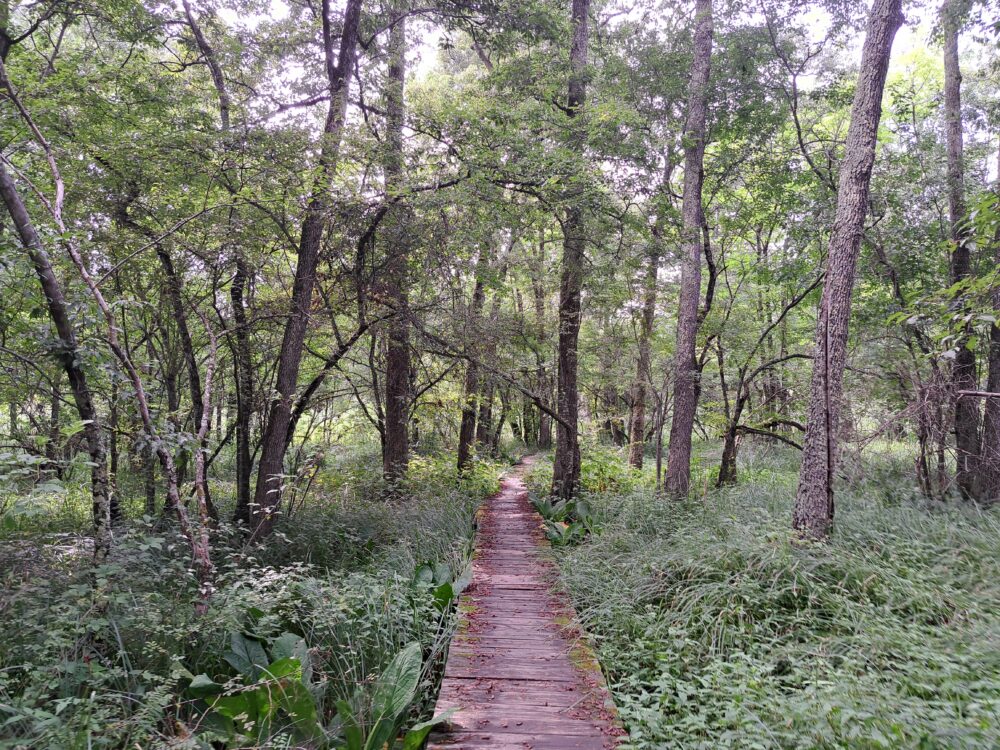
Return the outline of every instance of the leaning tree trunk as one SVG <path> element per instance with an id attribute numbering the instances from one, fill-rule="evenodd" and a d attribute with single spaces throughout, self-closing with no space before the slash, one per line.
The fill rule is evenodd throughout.
<path id="1" fill-rule="evenodd" d="M 262 438 L 260 459 L 254 500 L 258 517 L 251 525 L 253 539 L 265 536 L 272 530 L 280 503 L 287 432 L 309 318 L 324 227 L 327 218 L 330 186 L 336 169 L 347 106 L 350 81 L 354 68 L 357 34 L 362 0 L 349 0 L 346 8 L 338 58 L 334 64 L 328 0 L 323 2 L 323 31 L 330 99 L 321 145 L 318 174 L 302 224 L 292 296 L 279 356 L 275 395 L 272 400 Z"/>
<path id="2" fill-rule="evenodd" d="M 952 248 L 950 269 L 952 284 L 960 283 L 971 275 L 971 256 L 968 233 L 964 226 L 965 213 L 962 118 L 961 109 L 961 73 L 959 63 L 958 49 L 960 2 L 950 0 L 942 7 L 942 24 L 944 32 L 945 116 L 947 147 L 947 171 L 950 237 Z M 960 391 L 976 390 L 977 385 L 975 352 L 967 346 L 971 329 L 967 326 L 956 344 L 957 350 L 952 369 L 952 388 L 956 393 L 953 412 L 956 447 L 956 483 L 963 497 L 974 498 L 977 493 L 977 463 L 980 450 L 979 438 L 980 416 L 978 399 L 960 396 Z"/>
<path id="3" fill-rule="evenodd" d="M 819 539 L 828 536 L 834 517 L 833 479 L 836 460 L 836 440 L 842 393 L 843 374 L 846 364 L 852 288 L 868 204 L 870 178 L 874 162 L 881 103 L 893 39 L 903 19 L 900 0 L 875 0 L 869 19 L 857 86 L 853 102 L 844 160 L 840 168 L 837 208 L 829 245 L 827 269 L 818 320 L 805 441 L 792 526 L 804 536 Z"/>
<path id="4" fill-rule="evenodd" d="M 410 327 L 407 289 L 409 252 L 408 221 L 408 208 L 397 199 L 386 215 L 387 240 L 386 295 L 395 312 L 388 323 L 385 387 L 385 411 L 383 469 L 385 479 L 393 485 L 406 475 L 409 457 L 409 421 L 411 388 Z M 397 198 L 403 182 L 403 138 L 406 35 L 404 16 L 395 23 L 390 33 L 390 56 L 386 97 L 387 102 L 386 153 L 384 169 L 387 200 Z"/>
<path id="5" fill-rule="evenodd" d="M 632 390 L 632 400 L 630 422 L 630 433 L 629 464 L 636 468 L 642 469 L 644 459 L 646 423 L 645 417 L 651 354 L 651 340 L 655 315 L 657 291 L 657 277 L 659 265 L 658 247 L 649 255 L 645 281 L 641 323 L 639 337 L 635 379 Z M 659 243 L 658 235 L 653 241 Z"/>
<path id="6" fill-rule="evenodd" d="M 578 434 L 578 340 L 581 321 L 581 300 L 584 269 L 584 211 L 577 201 L 566 210 L 562 225 L 564 235 L 559 308 L 557 411 L 559 418 L 553 469 L 552 495 L 567 499 L 574 497 L 579 490 L 581 461 Z M 589 36 L 588 28 L 590 0 L 572 0 L 573 37 L 570 54 L 570 77 L 566 110 L 573 130 L 572 138 L 578 142 L 581 138 L 577 121 L 586 100 L 586 84 L 585 71 L 587 64 Z"/>
<path id="7" fill-rule="evenodd" d="M 91 486 L 94 529 L 94 560 L 99 563 L 107 557 L 112 545 L 111 493 L 102 428 L 82 363 L 78 344 L 65 297 L 48 255 L 12 179 L 4 166 L 0 162 L 0 196 L 13 220 L 15 228 L 32 264 L 45 296 L 49 314 L 61 344 L 57 356 L 67 376 L 78 414 L 84 425 L 84 432 L 91 464 Z"/>
<path id="8" fill-rule="evenodd" d="M 693 430 L 699 389 L 698 384 L 700 373 L 695 354 L 698 328 L 698 315 L 701 291 L 701 266 L 703 250 L 702 231 L 704 216 L 702 203 L 703 169 L 706 134 L 708 87 L 712 55 L 713 13 L 712 0 L 695 0 L 694 54 L 688 91 L 688 109 L 684 135 L 685 165 L 682 213 L 684 250 L 678 316 L 673 397 L 673 416 L 670 429 L 665 488 L 672 497 L 687 496 L 689 488 Z"/>

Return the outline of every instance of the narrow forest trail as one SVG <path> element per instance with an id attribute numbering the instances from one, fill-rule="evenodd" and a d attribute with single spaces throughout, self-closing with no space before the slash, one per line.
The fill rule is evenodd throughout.
<path id="1" fill-rule="evenodd" d="M 429 749 L 488 748 L 499 750 L 602 750 L 615 747 L 622 732 L 615 720 L 613 705 L 595 657 L 576 626 L 573 607 L 551 587 L 557 572 L 547 556 L 541 518 L 530 504 L 523 477 L 532 462 L 529 456 L 503 479 L 501 491 L 489 499 L 480 513 L 473 567 L 473 582 L 460 599 L 460 624 L 450 647 L 436 713 L 456 708 L 446 731 L 432 736 Z"/>

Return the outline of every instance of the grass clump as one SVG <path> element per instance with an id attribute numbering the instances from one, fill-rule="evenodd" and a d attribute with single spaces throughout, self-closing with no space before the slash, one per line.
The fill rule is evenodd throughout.
<path id="1" fill-rule="evenodd" d="M 646 489 L 586 495 L 598 530 L 582 544 L 559 551 L 562 578 L 598 648 L 598 652 L 634 748 L 996 748 L 1000 742 L 1000 514 L 957 505 L 929 505 L 899 500 L 898 493 L 841 491 L 835 533 L 829 544 L 794 545 L 789 529 L 796 476 L 780 470 L 765 474 L 758 463 L 751 482 L 684 503 L 673 503 Z"/>

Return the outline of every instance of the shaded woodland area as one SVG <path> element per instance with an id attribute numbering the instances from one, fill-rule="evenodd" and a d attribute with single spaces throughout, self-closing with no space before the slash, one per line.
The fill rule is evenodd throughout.
<path id="1" fill-rule="evenodd" d="M 471 584 L 477 510 L 518 460 L 538 517 L 517 533 L 544 530 L 564 593 L 599 661 L 627 748 L 994 748 L 1000 742 L 1000 8 L 990 0 L 608 0 L 0 0 L 0 624 L 0 748 L 418 748 L 450 718 L 433 713 L 463 590 Z"/>

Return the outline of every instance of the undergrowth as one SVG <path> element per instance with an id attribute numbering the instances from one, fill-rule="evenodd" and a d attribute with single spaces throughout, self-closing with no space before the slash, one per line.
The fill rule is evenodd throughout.
<path id="1" fill-rule="evenodd" d="M 594 531 L 582 543 L 557 550 L 562 578 L 598 648 L 600 659 L 634 748 L 1000 748 L 1000 514 L 957 504 L 923 504 L 898 485 L 880 486 L 871 479 L 839 491 L 835 534 L 827 544 L 793 545 L 789 529 L 796 475 L 779 461 L 770 465 L 749 453 L 749 480 L 734 488 L 710 491 L 686 503 L 669 502 L 637 481 L 623 491 L 585 492 Z M 546 477 L 538 475 L 534 486 L 543 488 Z"/>
<path id="2" fill-rule="evenodd" d="M 406 653 L 405 663 L 421 668 L 408 724 L 429 717 L 440 673 L 440 655 L 454 625 L 450 598 L 470 557 L 474 512 L 480 501 L 497 488 L 500 465 L 481 461 L 459 482 L 449 457 L 415 458 L 402 499 L 385 500 L 372 457 L 354 455 L 326 467 L 266 546 L 241 549 L 237 534 L 223 526 L 216 534 L 218 577 L 207 614 L 195 614 L 197 591 L 185 544 L 171 531 L 156 531 L 150 520 L 135 520 L 122 530 L 112 559 L 97 572 L 97 584 L 106 594 L 106 607 L 97 609 L 85 546 L 44 554 L 5 567 L 0 615 L 0 748 L 110 748 L 339 747 L 348 742 L 354 722 L 366 733 L 378 724 L 376 713 L 394 657 Z M 15 528 L 20 544 L 31 543 L 22 518 Z M 252 722 L 242 713 L 246 700 L 254 701 Z M 315 722 L 304 732 L 302 717 L 315 711 Z"/>

